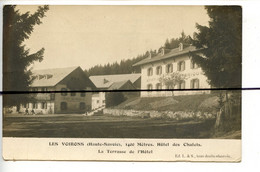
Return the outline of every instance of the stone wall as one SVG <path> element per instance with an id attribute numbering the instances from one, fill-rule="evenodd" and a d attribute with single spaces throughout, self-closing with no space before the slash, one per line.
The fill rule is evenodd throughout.
<path id="1" fill-rule="evenodd" d="M 202 120 L 211 119 L 215 119 L 217 115 L 205 112 L 187 112 L 179 111 L 175 112 L 171 111 L 140 111 L 134 110 L 116 109 L 111 109 L 107 108 L 103 110 L 104 115 L 105 114 L 107 114 L 115 116 L 128 116 L 146 118 L 151 118 L 164 119 L 183 120 L 190 120 L 195 119 Z"/>

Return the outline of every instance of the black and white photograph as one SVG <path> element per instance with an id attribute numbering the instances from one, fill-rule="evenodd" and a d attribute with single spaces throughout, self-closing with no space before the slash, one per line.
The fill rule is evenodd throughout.
<path id="1" fill-rule="evenodd" d="M 3 8 L 3 138 L 10 139 L 49 139 L 48 146 L 81 146 L 134 147 L 133 154 L 156 154 L 155 151 L 165 147 L 202 148 L 206 139 L 217 144 L 219 140 L 224 141 L 234 141 L 239 145 L 234 147 L 237 157 L 228 154 L 214 155 L 189 155 L 174 154 L 175 159 L 164 157 L 157 159 L 151 156 L 151 160 L 166 161 L 182 160 L 201 161 L 241 161 L 241 147 L 242 61 L 242 6 L 227 6 L 223 5 L 213 6 L 180 6 L 168 5 L 162 6 L 112 5 L 6 5 Z M 125 150 L 97 149 L 97 154 L 127 154 Z M 138 141 L 131 143 L 107 142 L 107 139 L 133 139 Z M 143 157 L 131 158 L 121 157 L 117 160 L 139 160 Z M 102 143 L 93 142 L 88 139 L 104 139 Z M 51 141 L 59 138 L 71 141 Z M 75 141 L 78 139 L 87 139 L 86 141 Z M 17 156 L 18 160 L 27 158 Z M 231 143 L 226 149 L 233 148 Z M 3 150 L 8 152 L 8 145 Z M 76 158 L 70 160 L 81 160 Z M 105 158 L 100 160 L 111 160 Z M 98 160 L 99 156 L 93 159 Z M 207 149 L 212 149 L 207 145 Z"/>

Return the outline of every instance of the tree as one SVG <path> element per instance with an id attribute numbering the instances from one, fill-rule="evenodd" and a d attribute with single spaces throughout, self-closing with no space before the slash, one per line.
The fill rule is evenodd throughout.
<path id="1" fill-rule="evenodd" d="M 147 51 L 144 53 L 134 58 L 126 60 L 121 60 L 120 63 L 116 62 L 115 62 L 111 64 L 110 63 L 103 65 L 97 65 L 87 70 L 85 70 L 85 72 L 87 76 L 98 75 L 102 75 L 119 74 L 123 74 L 138 73 L 142 72 L 140 67 L 133 67 L 133 63 L 134 64 L 144 59 L 149 57 L 151 54 L 151 57 L 157 56 L 161 51 L 164 47 L 166 55 L 171 49 L 178 48 L 180 43 L 184 43 L 184 46 L 189 46 L 192 42 L 192 40 L 190 36 L 186 36 L 186 35 L 183 30 L 180 37 L 178 38 L 166 39 L 165 44 L 158 48 L 158 52 L 156 49 L 154 50 Z"/>
<path id="2" fill-rule="evenodd" d="M 178 48 L 180 43 L 183 43 L 185 45 L 190 45 L 192 43 L 192 39 L 189 35 L 187 36 L 184 32 L 183 30 L 181 33 L 181 36 L 178 38 L 172 38 L 170 42 L 168 39 L 167 39 L 164 45 L 164 48 L 167 49 L 171 49 Z"/>
<path id="3" fill-rule="evenodd" d="M 5 5 L 3 11 L 3 91 L 29 91 L 29 86 L 32 82 L 31 72 L 30 65 L 36 61 L 40 62 L 43 60 L 44 48 L 34 53 L 30 54 L 30 50 L 23 45 L 24 41 L 29 38 L 34 29 L 34 25 L 38 25 L 42 24 L 41 19 L 45 16 L 45 12 L 50 8 L 47 6 L 40 6 L 36 12 L 32 14 L 28 12 L 21 14 L 16 8 L 16 6 L 10 5 Z M 31 96 L 27 94 L 17 94 L 13 95 L 4 95 L 4 106 L 15 106 L 19 107 L 20 103 L 25 103 L 31 99 Z"/>
<path id="4" fill-rule="evenodd" d="M 178 72 L 172 72 L 174 73 L 170 73 L 162 75 L 159 79 L 159 82 L 164 84 L 167 87 L 171 89 L 174 89 L 175 86 L 182 81 L 186 79 L 186 75 L 185 74 L 181 74 Z M 172 90 L 172 95 L 174 95 L 174 93 Z"/>
<path id="5" fill-rule="evenodd" d="M 194 34 L 194 38 L 193 43 L 197 48 L 204 48 L 201 50 L 202 56 L 195 53 L 192 54 L 192 58 L 203 70 L 208 78 L 210 84 L 217 88 L 241 88 L 242 58 L 242 12 L 241 7 L 237 6 L 209 6 L 205 7 L 210 18 L 209 27 L 197 24 L 197 28 L 199 32 Z"/>
<path id="6" fill-rule="evenodd" d="M 125 98 L 127 97 L 125 97 L 123 92 L 107 92 L 105 95 L 106 107 L 109 108 L 107 107 L 112 107 L 118 105 L 127 99 Z"/>
<path id="7" fill-rule="evenodd" d="M 207 6 L 205 8 L 210 18 L 209 26 L 202 26 L 198 24 L 196 26 L 199 32 L 194 34 L 194 38 L 193 43 L 198 49 L 203 49 L 199 52 L 203 54 L 201 55 L 197 53 L 192 53 L 192 60 L 198 64 L 203 70 L 208 78 L 209 83 L 214 87 L 219 88 L 241 88 L 242 68 L 242 11 L 241 7 L 237 6 Z M 236 96 L 232 95 L 233 93 L 227 90 L 225 92 L 225 100 L 222 100 L 222 91 L 219 91 L 220 95 L 219 94 L 220 100 L 219 104 L 220 111 L 217 120 L 218 125 L 221 124 L 225 130 L 230 129 L 231 123 L 235 120 L 232 113 L 235 106 L 240 107 L 240 103 L 234 105 L 234 98 L 232 101 L 232 97 L 236 97 L 236 99 L 241 99 L 241 91 L 238 92 Z"/>

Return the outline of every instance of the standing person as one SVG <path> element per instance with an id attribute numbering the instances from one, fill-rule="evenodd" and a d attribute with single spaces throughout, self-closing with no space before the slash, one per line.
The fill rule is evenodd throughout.
<path id="1" fill-rule="evenodd" d="M 33 116 L 34 114 L 35 116 L 35 112 L 33 108 L 31 112 Z"/>
<path id="2" fill-rule="evenodd" d="M 29 115 L 28 107 L 27 109 L 26 107 L 25 114 L 25 115 Z"/>

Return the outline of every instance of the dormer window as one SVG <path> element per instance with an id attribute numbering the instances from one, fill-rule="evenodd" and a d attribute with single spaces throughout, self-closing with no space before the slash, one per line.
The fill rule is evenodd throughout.
<path id="1" fill-rule="evenodd" d="M 53 75 L 51 74 L 41 74 L 43 75 L 40 74 L 32 77 L 34 78 L 32 79 L 39 79 L 37 80 L 45 79 L 49 79 L 53 77 Z"/>
<path id="2" fill-rule="evenodd" d="M 149 67 L 151 68 L 148 68 L 147 74 L 148 76 L 152 76 L 153 74 L 153 68 Z"/>
<path id="3" fill-rule="evenodd" d="M 108 83 L 109 81 L 108 80 L 104 78 L 103 83 L 104 84 Z"/>
<path id="4" fill-rule="evenodd" d="M 148 54 L 148 58 L 151 59 L 152 58 L 152 54 L 149 50 Z"/>
<path id="5" fill-rule="evenodd" d="M 54 76 L 50 74 L 47 74 L 46 77 L 48 79 L 52 78 Z"/>
<path id="6" fill-rule="evenodd" d="M 179 46 L 179 51 L 182 51 L 183 49 L 183 43 L 180 43 Z"/>
<path id="7" fill-rule="evenodd" d="M 163 47 L 161 50 L 161 55 L 163 56 L 165 53 L 165 49 Z"/>
<path id="8" fill-rule="evenodd" d="M 45 75 L 40 75 L 38 76 L 39 80 L 41 79 L 44 79 L 45 77 Z"/>
<path id="9" fill-rule="evenodd" d="M 161 75 L 162 73 L 162 66 L 158 66 L 156 69 L 156 73 L 157 75 Z"/>
<path id="10" fill-rule="evenodd" d="M 32 80 L 38 79 L 38 77 L 34 75 L 30 77 L 32 78 Z"/>

